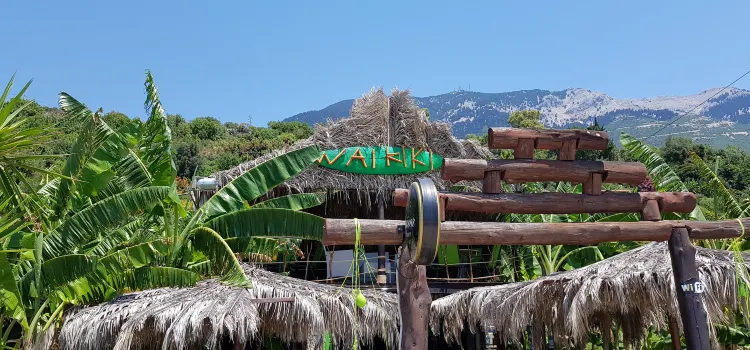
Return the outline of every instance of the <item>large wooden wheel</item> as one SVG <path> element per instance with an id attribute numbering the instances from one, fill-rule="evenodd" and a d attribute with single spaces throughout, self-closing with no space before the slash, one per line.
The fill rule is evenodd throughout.
<path id="1" fill-rule="evenodd" d="M 406 234 L 407 238 L 412 246 L 414 254 L 413 260 L 416 264 L 423 265 L 428 265 L 434 260 L 438 250 L 440 231 L 440 220 L 439 199 L 437 190 L 431 179 L 427 178 L 423 178 L 411 184 L 409 191 L 409 201 L 406 208 L 405 222 Z"/>

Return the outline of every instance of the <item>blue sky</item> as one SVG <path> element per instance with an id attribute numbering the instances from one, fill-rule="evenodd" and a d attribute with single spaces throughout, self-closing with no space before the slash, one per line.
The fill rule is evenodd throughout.
<path id="1" fill-rule="evenodd" d="M 45 105 L 56 105 L 57 93 L 64 90 L 93 108 L 121 111 L 131 116 L 143 116 L 143 74 L 146 67 L 153 71 L 166 111 L 187 117 L 212 116 L 224 121 L 247 121 L 251 115 L 255 126 L 308 110 L 319 109 L 343 99 L 356 97 L 374 86 L 410 88 L 415 96 L 430 96 L 462 88 L 485 92 L 579 87 L 602 91 L 617 97 L 690 94 L 725 85 L 750 69 L 747 18 L 750 8 L 749 1 L 436 1 L 163 1 L 83 1 L 58 2 L 14 0 L 3 4 L 3 29 L 4 48 L 0 58 L 0 79 L 5 80 L 16 71 L 19 82 L 35 79 L 27 96 Z M 735 85 L 750 89 L 750 76 Z"/>

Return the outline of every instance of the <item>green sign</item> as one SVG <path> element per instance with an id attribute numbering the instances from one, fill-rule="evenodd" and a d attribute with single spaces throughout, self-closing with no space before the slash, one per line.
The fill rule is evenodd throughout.
<path id="1" fill-rule="evenodd" d="M 378 175 L 413 174 L 438 169 L 442 166 L 444 160 L 441 156 L 424 149 L 405 147 L 384 147 L 351 147 L 343 149 L 323 151 L 317 163 L 322 166 L 341 171 L 361 174 Z"/>

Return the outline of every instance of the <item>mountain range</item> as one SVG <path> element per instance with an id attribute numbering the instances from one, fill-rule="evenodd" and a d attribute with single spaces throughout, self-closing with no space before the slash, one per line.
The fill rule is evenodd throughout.
<path id="1" fill-rule="evenodd" d="M 601 92 L 578 88 L 571 88 L 562 91 L 528 90 L 500 93 L 486 93 L 462 90 L 428 97 L 415 98 L 420 106 L 429 110 L 431 119 L 444 121 L 453 124 L 453 134 L 461 139 L 468 134 L 485 134 L 488 127 L 507 126 L 508 115 L 518 109 L 535 109 L 540 111 L 543 124 L 551 128 L 563 128 L 592 125 L 595 118 L 608 132 L 619 146 L 619 134 L 624 131 L 638 138 L 648 138 L 647 142 L 661 146 L 668 136 L 679 136 L 693 138 L 696 142 L 718 147 L 733 145 L 750 152 L 750 90 L 731 88 L 723 90 L 717 88 L 686 96 L 662 96 L 642 98 L 616 98 Z M 354 100 L 344 100 L 315 111 L 309 111 L 292 116 L 284 121 L 301 121 L 312 125 L 332 119 L 347 117 Z"/>

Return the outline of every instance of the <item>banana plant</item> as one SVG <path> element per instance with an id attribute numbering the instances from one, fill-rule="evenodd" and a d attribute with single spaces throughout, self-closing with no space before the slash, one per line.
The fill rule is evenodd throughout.
<path id="1" fill-rule="evenodd" d="M 687 187 L 664 159 L 659 155 L 658 151 L 651 146 L 637 139 L 626 133 L 622 133 L 620 137 L 621 144 L 625 150 L 631 157 L 644 164 L 657 190 L 667 192 L 688 192 Z M 701 208 L 698 205 L 690 214 L 662 213 L 663 219 L 683 219 L 706 220 Z"/>

